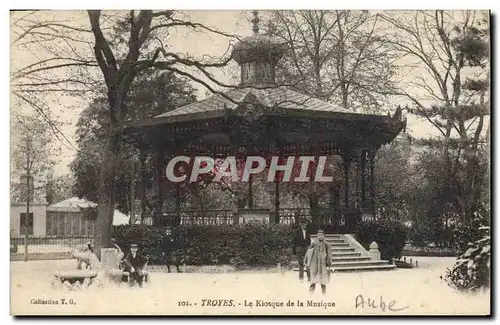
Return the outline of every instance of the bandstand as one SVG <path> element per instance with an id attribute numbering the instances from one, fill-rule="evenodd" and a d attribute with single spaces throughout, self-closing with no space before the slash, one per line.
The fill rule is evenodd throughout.
<path id="1" fill-rule="evenodd" d="M 281 157 L 296 156 L 326 156 L 339 155 L 343 162 L 343 185 L 332 187 L 330 207 L 314 218 L 314 227 L 321 227 L 331 233 L 350 233 L 362 217 L 375 217 L 376 209 L 374 175 L 375 171 L 374 157 L 381 146 L 393 140 L 406 127 L 406 120 L 402 119 L 400 109 L 393 116 L 356 113 L 352 111 L 301 93 L 291 87 L 275 84 L 275 68 L 286 51 L 286 47 L 269 35 L 259 34 L 257 16 L 254 20 L 254 35 L 243 39 L 233 47 L 232 58 L 241 66 L 241 83 L 225 92 L 145 120 L 129 123 L 124 133 L 140 151 L 141 169 L 143 174 L 145 156 L 154 157 L 153 187 L 155 194 L 154 202 L 147 202 L 145 190 L 141 191 L 142 212 L 152 215 L 154 225 L 177 224 L 196 219 L 203 223 L 220 223 L 233 224 L 238 222 L 238 216 L 253 210 L 263 212 L 253 205 L 251 181 L 248 188 L 248 206 L 240 211 L 227 210 L 209 211 L 181 211 L 178 185 L 173 185 L 166 180 L 166 166 L 170 158 L 178 155 L 219 157 L 234 156 L 240 157 L 277 155 Z M 280 223 L 294 223 L 300 217 L 310 217 L 307 210 L 297 211 L 290 220 L 289 210 L 280 208 L 280 182 L 275 180 L 274 207 L 269 216 L 269 222 Z M 176 208 L 172 211 L 164 209 L 164 201 L 166 192 L 175 193 Z M 167 191 L 168 186 L 177 186 L 177 190 Z"/>

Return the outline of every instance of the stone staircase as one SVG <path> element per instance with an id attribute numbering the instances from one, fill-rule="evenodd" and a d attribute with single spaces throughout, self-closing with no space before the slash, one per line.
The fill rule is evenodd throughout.
<path id="1" fill-rule="evenodd" d="M 396 266 L 388 263 L 390 262 L 385 260 L 380 260 L 378 252 L 374 252 L 368 251 L 350 235 L 338 234 L 325 234 L 325 239 L 329 244 L 332 250 L 332 272 L 350 272 L 373 271 L 382 271 L 393 270 Z M 315 239 L 315 236 L 311 236 L 311 239 Z"/>

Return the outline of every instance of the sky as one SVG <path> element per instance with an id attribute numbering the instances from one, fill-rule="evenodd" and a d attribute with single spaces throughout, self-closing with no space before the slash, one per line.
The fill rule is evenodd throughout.
<path id="1" fill-rule="evenodd" d="M 78 98 L 58 95 L 50 100 L 51 104 L 50 109 L 57 118 L 66 124 L 61 128 L 67 139 L 74 144 L 70 145 L 62 140 L 60 161 L 56 169 L 56 174 L 60 175 L 69 172 L 68 165 L 76 154 L 74 136 L 75 126 L 80 112 L 85 108 L 87 103 L 86 98 Z M 211 33 L 189 32 L 185 29 L 179 28 L 175 34 L 169 35 L 168 43 L 172 52 L 187 54 L 196 58 L 202 58 L 206 55 L 213 57 L 220 57 L 224 55 L 229 46 L 231 41 L 226 37 Z M 251 25 L 248 21 L 252 16 L 251 11 L 191 11 L 186 13 L 193 22 L 197 22 L 231 34 L 235 34 L 244 37 L 252 34 Z M 407 132 L 415 137 L 427 137 L 431 135 L 437 135 L 435 128 L 426 121 L 411 115 L 407 115 L 408 123 Z M 14 70 L 40 58 L 42 54 L 25 51 L 11 47 L 11 69 Z M 85 11 L 66 12 L 47 12 L 47 18 L 68 19 L 75 25 L 88 26 L 88 19 Z M 214 72 L 215 77 L 222 82 L 231 83 L 230 74 L 226 71 L 220 69 Z M 198 91 L 199 100 L 206 96 L 206 90 L 198 84 L 193 84 Z M 392 107 L 405 102 L 399 99 L 394 99 L 386 105 Z M 77 46 L 77 50 L 86 53 L 92 49 L 82 44 L 82 48 Z M 28 109 L 24 105 L 22 109 Z"/>

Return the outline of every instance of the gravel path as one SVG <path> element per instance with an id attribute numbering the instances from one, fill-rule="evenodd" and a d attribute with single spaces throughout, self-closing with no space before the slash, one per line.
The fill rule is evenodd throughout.
<path id="1" fill-rule="evenodd" d="M 111 286 L 103 288 L 93 288 L 77 292 L 53 291 L 49 285 L 54 271 L 75 268 L 75 260 L 15 262 L 11 262 L 11 312 L 16 315 L 33 314 L 109 314 L 113 315 L 140 314 L 151 315 L 226 314 L 281 315 L 285 314 L 358 315 L 409 315 L 440 315 L 463 314 L 485 315 L 490 312 L 489 291 L 473 295 L 459 294 L 438 279 L 454 262 L 454 258 L 418 257 L 419 269 L 398 269 L 393 271 L 356 273 L 334 273 L 327 294 L 323 296 L 318 288 L 312 297 L 308 292 L 308 284 L 299 282 L 295 272 L 273 273 L 223 273 L 217 274 L 195 273 L 152 273 L 150 282 L 143 289 Z M 58 304 L 39 304 L 43 301 Z M 60 304 L 63 298 L 67 304 Z"/>

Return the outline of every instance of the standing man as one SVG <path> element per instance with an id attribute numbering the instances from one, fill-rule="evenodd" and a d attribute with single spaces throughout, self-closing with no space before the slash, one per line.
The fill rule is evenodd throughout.
<path id="1" fill-rule="evenodd" d="M 298 260 L 299 266 L 299 280 L 303 282 L 304 276 L 303 278 L 304 268 L 304 258 L 308 248 L 310 244 L 310 234 L 307 228 L 307 223 L 305 219 L 301 219 L 300 223 L 300 227 L 295 231 L 293 245 L 293 252 L 296 256 Z M 308 270 L 306 270 L 308 281 L 310 281 L 310 274 Z"/>
<path id="2" fill-rule="evenodd" d="M 129 272 L 132 286 L 136 281 L 142 288 L 143 277 L 147 276 L 146 267 L 148 261 L 147 257 L 143 256 L 144 255 L 138 253 L 138 244 L 130 244 L 130 251 L 125 258 L 124 262 L 125 266 L 124 271 Z"/>
<path id="3" fill-rule="evenodd" d="M 328 284 L 330 280 L 330 272 L 332 253 L 330 246 L 326 243 L 324 233 L 322 230 L 318 230 L 317 236 L 317 240 L 314 245 L 311 245 L 313 249 L 311 256 L 310 263 L 310 270 L 311 278 L 310 293 L 314 293 L 316 284 L 319 283 L 321 284 L 322 293 L 325 294 L 326 292 L 326 284 Z"/>
<path id="4" fill-rule="evenodd" d="M 163 257 L 169 273 L 172 272 L 170 268 L 171 264 L 176 265 L 177 273 L 181 273 L 180 268 L 180 258 L 178 252 L 175 250 L 180 249 L 179 241 L 174 240 L 172 234 L 171 227 L 167 227 L 165 231 L 165 236 L 164 236 L 161 249 Z"/>

